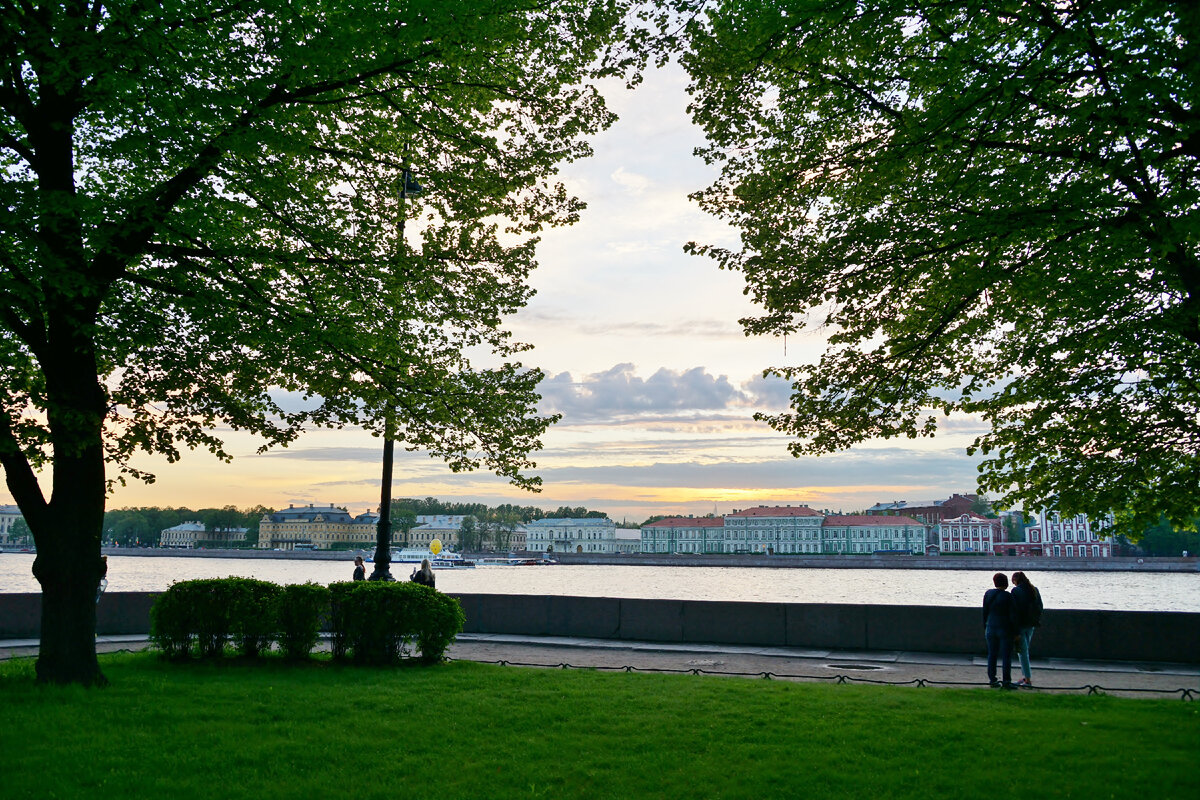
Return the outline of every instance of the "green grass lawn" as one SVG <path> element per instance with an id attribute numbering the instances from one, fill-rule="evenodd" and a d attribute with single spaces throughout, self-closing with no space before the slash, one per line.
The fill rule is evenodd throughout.
<path id="1" fill-rule="evenodd" d="M 1200 797 L 1200 705 L 1194 702 L 964 690 L 833 685 L 731 678 L 530 669 L 457 662 L 436 667 L 364 668 L 319 661 L 295 666 L 271 658 L 255 663 L 165 663 L 149 652 L 100 657 L 112 685 L 103 689 L 38 686 L 29 660 L 0 663 L 0 799 L 17 798 L 508 798 L 704 798 L 899 797 L 1000 798 L 1009 796 L 1154 799 Z"/>

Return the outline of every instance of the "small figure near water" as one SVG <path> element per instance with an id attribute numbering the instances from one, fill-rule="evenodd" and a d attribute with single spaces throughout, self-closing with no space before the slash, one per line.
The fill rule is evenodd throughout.
<path id="1" fill-rule="evenodd" d="M 994 588 L 986 591 L 983 602 L 983 618 L 988 653 L 987 672 L 990 685 L 995 688 L 1016 689 L 1011 680 L 1011 658 L 1016 627 L 1014 623 L 1014 607 L 1012 595 L 1007 592 L 1008 578 L 1004 573 L 996 573 L 993 577 Z M 997 660 L 1002 662 L 1002 682 L 997 680 L 996 672 Z"/>
<path id="2" fill-rule="evenodd" d="M 362 556 L 355 556 L 355 566 L 352 581 L 362 581 L 366 579 L 365 570 L 365 564 Z"/>
<path id="3" fill-rule="evenodd" d="M 429 559 L 422 559 L 419 569 L 415 569 L 410 577 L 412 581 L 427 586 L 431 588 L 435 588 L 435 578 L 430 563 Z"/>
<path id="4" fill-rule="evenodd" d="M 1023 676 L 1017 685 L 1023 688 L 1033 688 L 1029 656 L 1030 646 L 1035 628 L 1039 625 L 1043 609 L 1042 599 L 1038 590 L 1023 572 L 1015 572 L 1012 577 L 1013 588 L 1011 594 L 1014 607 L 1014 621 L 1017 632 L 1015 640 L 1015 647 L 1018 655 Z"/>

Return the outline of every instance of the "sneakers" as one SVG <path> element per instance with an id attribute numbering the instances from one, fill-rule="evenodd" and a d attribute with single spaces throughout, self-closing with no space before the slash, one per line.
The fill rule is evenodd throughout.
<path id="1" fill-rule="evenodd" d="M 999 688 L 1003 685 L 1000 681 L 996 680 L 991 680 L 989 683 L 990 688 Z"/>
<path id="2" fill-rule="evenodd" d="M 1031 681 L 1025 678 L 1021 678 L 1016 684 L 1017 687 L 1028 689 L 1032 689 L 1033 685 Z"/>

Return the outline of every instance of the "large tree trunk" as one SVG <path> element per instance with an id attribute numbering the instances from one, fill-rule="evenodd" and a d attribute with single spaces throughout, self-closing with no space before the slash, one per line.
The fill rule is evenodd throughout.
<path id="1" fill-rule="evenodd" d="M 56 453 L 54 464 L 54 490 L 50 501 L 30 526 L 38 548 L 32 572 L 42 586 L 41 643 L 36 669 L 38 680 L 44 682 L 101 685 L 107 683 L 98 665 L 95 648 L 97 591 L 107 567 L 100 553 L 106 490 L 98 417 L 88 414 L 96 428 L 86 440 L 68 448 L 66 454 Z"/>
<path id="2" fill-rule="evenodd" d="M 103 563 L 97 546 L 89 552 L 56 552 L 44 553 L 40 547 L 34 566 L 34 573 L 42 587 L 41 630 L 40 650 L 36 665 L 37 681 L 65 684 L 102 685 L 108 683 L 99 666 L 95 648 L 97 587 L 103 574 Z"/>

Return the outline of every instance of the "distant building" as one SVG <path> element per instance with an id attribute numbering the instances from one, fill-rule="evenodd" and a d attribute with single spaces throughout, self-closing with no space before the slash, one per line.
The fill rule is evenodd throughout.
<path id="1" fill-rule="evenodd" d="M 641 552 L 641 532 L 637 529 L 616 527 L 615 531 L 614 546 L 616 552 L 626 554 Z"/>
<path id="2" fill-rule="evenodd" d="M 192 549 L 196 546 L 198 542 L 211 542 L 215 545 L 237 545 L 246 543 L 248 528 L 230 528 L 209 531 L 203 523 L 196 521 L 191 521 L 160 531 L 159 547 Z"/>
<path id="3" fill-rule="evenodd" d="M 996 546 L 1004 541 L 1002 523 L 1001 519 L 988 519 L 969 512 L 956 517 L 944 519 L 935 526 L 938 547 L 941 553 L 975 553 L 992 554 L 998 551 Z"/>
<path id="4" fill-rule="evenodd" d="M 821 553 L 821 527 L 823 515 L 807 506 L 789 506 L 762 506 L 735 512 L 724 517 L 725 553 Z"/>
<path id="5" fill-rule="evenodd" d="M 924 554 L 926 544 L 926 526 L 917 520 L 906 516 L 832 515 L 823 518 L 820 530 L 822 553 L 865 554 L 880 552 L 902 552 L 914 554 Z"/>
<path id="6" fill-rule="evenodd" d="M 611 553 L 616 552 L 616 524 L 609 518 L 563 518 L 535 520 L 526 525 L 528 551 L 539 552 Z"/>
<path id="7" fill-rule="evenodd" d="M 451 550 L 457 549 L 459 544 L 459 534 L 466 515 L 422 515 L 416 517 L 416 526 L 410 529 L 408 536 L 408 547 L 419 549 L 428 549 L 433 540 L 438 540 L 444 549 Z M 393 540 L 397 539 L 399 532 L 393 534 Z"/>
<path id="8" fill-rule="evenodd" d="M 668 517 L 642 526 L 640 538 L 640 553 L 725 553 L 725 520 L 721 517 Z"/>
<path id="9" fill-rule="evenodd" d="M 263 516 L 259 526 L 259 548 L 288 550 L 299 549 L 312 549 L 327 550 L 335 547 L 365 549 L 375 544 L 378 515 L 371 512 L 352 517 L 346 509 L 332 506 L 317 507 L 311 504 L 306 507 L 293 507 Z"/>
<path id="10" fill-rule="evenodd" d="M 1112 556 L 1112 540 L 1101 536 L 1101 532 L 1107 525 L 1103 522 L 1098 523 L 1091 521 L 1084 515 L 1063 518 L 1057 511 L 1043 511 L 1036 515 L 1036 522 L 1025 529 L 1025 542 L 1004 542 L 996 545 L 996 552 L 1003 554 L 1065 558 L 1106 558 Z"/>
<path id="11" fill-rule="evenodd" d="M 872 516 L 901 515 L 910 517 L 926 525 L 935 525 L 948 518 L 957 517 L 970 512 L 972 506 L 978 499 L 978 495 L 956 493 L 946 500 L 904 501 L 898 500 L 887 503 L 879 503 L 867 510 L 866 514 Z"/>
<path id="12" fill-rule="evenodd" d="M 0 505 L 0 545 L 5 545 L 13 543 L 11 531 L 14 524 L 23 517 L 18 506 L 14 505 Z"/>

